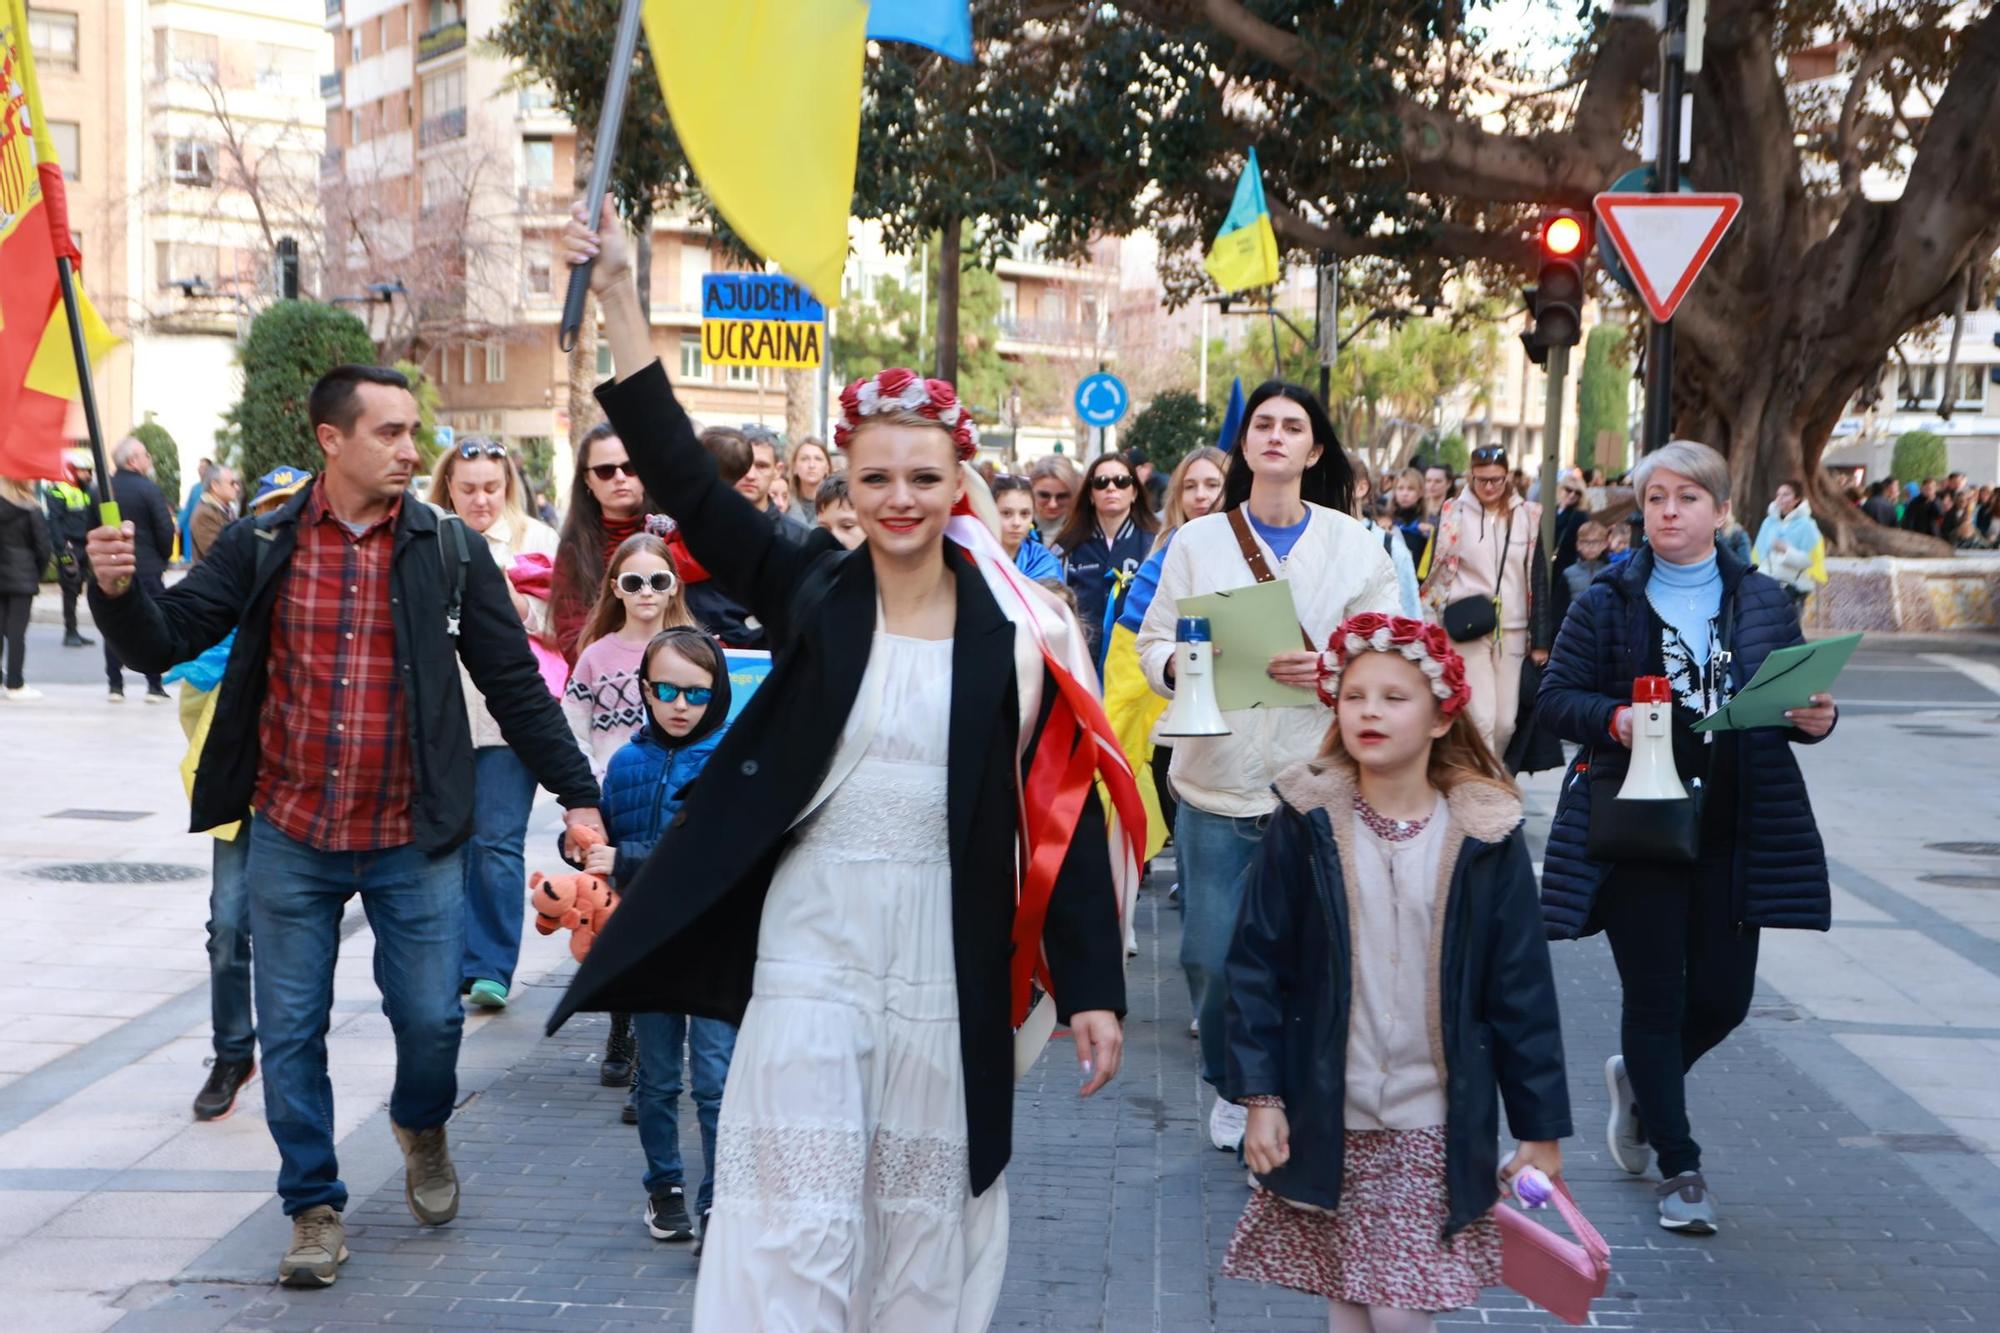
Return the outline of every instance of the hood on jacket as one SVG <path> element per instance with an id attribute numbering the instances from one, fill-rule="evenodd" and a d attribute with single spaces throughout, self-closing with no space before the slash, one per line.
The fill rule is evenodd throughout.
<path id="1" fill-rule="evenodd" d="M 1497 782 L 1471 779 L 1460 782 L 1445 795 L 1451 824 L 1468 837 L 1488 844 L 1503 842 L 1523 820 L 1523 804 L 1518 794 Z M 1272 786 L 1280 797 L 1302 813 L 1321 808 L 1331 816 L 1351 813 L 1358 780 L 1356 767 L 1351 760 L 1324 758 L 1297 764 L 1280 774 Z"/>
<path id="2" fill-rule="evenodd" d="M 686 736 L 676 738 L 668 734 L 653 717 L 648 702 L 648 723 L 637 736 L 669 750 L 684 749 L 697 744 L 724 726 L 728 720 L 731 703 L 731 691 L 726 650 L 721 643 L 704 631 L 689 625 L 664 629 L 652 642 L 686 643 L 698 640 L 707 644 L 722 665 L 713 682 L 713 696 L 702 717 Z M 653 646 L 649 643 L 646 659 L 650 659 Z"/>

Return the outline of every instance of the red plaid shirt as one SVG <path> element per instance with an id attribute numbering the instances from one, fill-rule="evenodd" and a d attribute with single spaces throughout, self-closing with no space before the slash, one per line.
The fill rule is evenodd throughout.
<path id="1" fill-rule="evenodd" d="M 296 546 L 273 607 L 267 690 L 259 726 L 260 761 L 254 807 L 280 831 L 323 852 L 378 850 L 412 841 L 413 770 L 403 685 L 399 677 L 392 613 L 390 571 L 399 506 L 357 537 L 334 517 L 317 482 L 298 522 Z"/>

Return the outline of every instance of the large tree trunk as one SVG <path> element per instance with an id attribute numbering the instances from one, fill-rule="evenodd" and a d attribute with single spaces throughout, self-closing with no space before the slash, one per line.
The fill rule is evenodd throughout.
<path id="1" fill-rule="evenodd" d="M 956 383 L 959 351 L 959 305 L 962 252 L 963 219 L 953 216 L 944 225 L 938 261 L 936 348 L 936 378 Z"/>
<path id="2" fill-rule="evenodd" d="M 819 372 L 815 370 L 788 370 L 783 372 L 786 397 L 786 437 L 788 445 L 795 447 L 801 441 L 815 434 L 819 414 L 815 402 L 815 392 L 819 382 Z M 810 506 L 814 497 L 795 497 L 795 502 L 801 498 Z"/>

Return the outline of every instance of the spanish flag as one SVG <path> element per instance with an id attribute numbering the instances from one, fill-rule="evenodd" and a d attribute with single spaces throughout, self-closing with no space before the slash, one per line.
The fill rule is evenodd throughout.
<path id="1" fill-rule="evenodd" d="M 848 223 L 857 158 L 863 71 L 870 9 L 868 0 L 644 0 L 643 23 L 673 125 L 691 168 L 718 210 L 747 246 L 805 284 L 827 306 L 837 305 L 848 244 Z"/>
<path id="2" fill-rule="evenodd" d="M 63 175 L 42 115 L 23 0 L 0 0 L 0 474 L 18 478 L 63 478 L 64 421 L 69 401 L 81 395 L 80 375 L 73 356 L 57 269 L 59 255 L 78 265 L 81 257 L 70 236 Z M 77 294 L 89 355 L 96 361 L 117 342 L 77 286 Z"/>
<path id="3" fill-rule="evenodd" d="M 1256 152 L 1253 146 L 1237 186 L 1232 205 L 1203 265 L 1218 287 L 1225 293 L 1275 284 L 1280 276 L 1278 252 L 1271 218 L 1266 201 Z"/>

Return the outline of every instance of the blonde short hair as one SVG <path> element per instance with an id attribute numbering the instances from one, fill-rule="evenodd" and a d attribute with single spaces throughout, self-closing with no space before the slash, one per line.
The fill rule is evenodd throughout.
<path id="1" fill-rule="evenodd" d="M 1631 481 L 1635 495 L 1642 501 L 1652 473 L 1664 469 L 1685 477 L 1709 493 L 1720 507 L 1730 500 L 1730 475 L 1727 461 L 1722 454 L 1706 444 L 1690 440 L 1678 439 L 1644 455 L 1631 471 Z"/>

